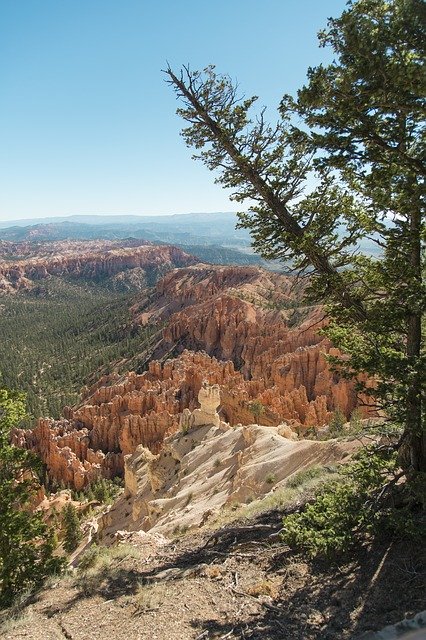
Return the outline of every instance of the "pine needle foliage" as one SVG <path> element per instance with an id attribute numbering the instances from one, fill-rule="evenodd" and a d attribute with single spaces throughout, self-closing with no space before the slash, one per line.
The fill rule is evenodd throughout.
<path id="1" fill-rule="evenodd" d="M 426 312 L 425 261 L 425 184 L 426 164 L 425 106 L 426 76 L 424 69 L 426 34 L 426 5 L 420 0 L 356 0 L 336 19 L 331 19 L 319 36 L 321 45 L 332 49 L 333 63 L 308 69 L 307 83 L 295 96 L 283 95 L 276 124 L 267 121 L 265 108 L 257 108 L 257 97 L 241 97 L 238 85 L 227 76 L 217 74 L 213 65 L 196 72 L 184 66 L 179 75 L 166 68 L 166 76 L 181 103 L 178 113 L 188 125 L 181 131 L 186 143 L 197 151 L 195 156 L 216 174 L 216 182 L 231 190 L 234 201 L 248 204 L 248 210 L 240 214 L 241 226 L 251 231 L 253 248 L 263 257 L 291 264 L 293 272 L 308 277 L 310 300 L 325 304 L 329 323 L 326 333 L 345 355 L 330 360 L 342 376 L 356 379 L 358 390 L 402 428 L 403 434 L 397 445 L 401 463 L 410 478 L 426 471 L 426 435 L 425 420 L 426 356 L 422 340 L 422 317 Z M 368 256 L 361 250 L 366 238 L 377 243 L 378 255 Z"/>
<path id="2" fill-rule="evenodd" d="M 82 534 L 78 514 L 76 509 L 72 502 L 68 502 L 63 509 L 62 517 L 64 528 L 64 541 L 63 545 L 65 550 L 70 553 L 76 549 L 82 537 Z"/>
<path id="3" fill-rule="evenodd" d="M 314 501 L 306 505 L 300 513 L 292 514 L 284 518 L 282 538 L 285 543 L 311 557 L 322 556 L 333 558 L 349 551 L 371 534 L 378 536 L 410 537 L 424 542 L 426 538 L 426 529 L 420 515 L 411 509 L 411 501 L 418 502 L 418 495 L 402 496 L 407 490 L 407 486 L 399 487 L 399 501 L 393 491 L 401 475 L 396 454 L 388 449 L 385 455 L 375 449 L 363 449 L 352 463 L 341 468 L 339 479 L 324 484 L 318 492 Z"/>
<path id="4" fill-rule="evenodd" d="M 33 453 L 10 444 L 10 432 L 25 416 L 25 404 L 24 395 L 1 388 L 0 393 L 0 608 L 10 605 L 16 595 L 39 584 L 49 575 L 60 571 L 63 565 L 62 560 L 54 556 L 55 544 L 54 532 L 43 520 L 42 513 L 32 511 L 32 502 L 40 485 L 38 479 L 41 469 L 40 460 Z"/>

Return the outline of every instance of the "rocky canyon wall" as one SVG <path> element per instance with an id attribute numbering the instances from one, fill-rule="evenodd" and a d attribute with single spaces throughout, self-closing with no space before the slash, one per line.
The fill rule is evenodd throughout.
<path id="1" fill-rule="evenodd" d="M 30 289 L 33 284 L 50 276 L 80 278 L 94 280 L 111 277 L 128 270 L 142 269 L 150 276 L 151 284 L 160 276 L 164 275 L 168 270 L 193 264 L 198 260 L 174 246 L 160 245 L 153 245 L 147 242 L 130 240 L 131 241 L 120 241 L 64 242 L 54 243 L 55 253 L 50 245 L 48 249 L 36 245 L 37 255 L 15 261 L 0 259 L 0 292 L 7 293 Z"/>
<path id="2" fill-rule="evenodd" d="M 148 306 L 136 304 L 132 309 L 135 324 L 164 323 L 163 335 L 146 372 L 139 374 L 131 372 L 123 376 L 114 375 L 102 378 L 91 389 L 85 389 L 81 405 L 66 409 L 62 420 L 42 419 L 33 431 L 15 431 L 14 442 L 38 450 L 51 477 L 80 489 L 99 475 L 110 477 L 123 474 L 123 456 L 133 453 L 140 444 L 155 454 L 161 450 L 164 438 L 177 430 L 182 411 L 195 409 L 197 395 L 204 380 L 220 386 L 222 402 L 219 413 L 222 420 L 232 425 L 258 422 L 266 426 L 276 426 L 286 423 L 293 431 L 303 435 L 309 427 L 325 425 L 335 409 L 340 408 L 348 418 L 356 405 L 357 398 L 352 384 L 339 378 L 328 366 L 324 353 L 338 353 L 318 331 L 326 322 L 321 308 L 301 304 L 301 284 L 288 277 L 253 267 L 216 267 L 196 265 L 170 271 L 158 284 Z M 173 350 L 177 357 L 160 362 Z"/>

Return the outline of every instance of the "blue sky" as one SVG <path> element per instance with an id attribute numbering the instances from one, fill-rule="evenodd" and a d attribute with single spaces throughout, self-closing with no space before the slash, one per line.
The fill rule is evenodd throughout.
<path id="1" fill-rule="evenodd" d="M 316 34 L 330 16 L 339 16 L 345 6 L 345 0 L 179 0 L 0 0 L 0 216 L 1 220 L 71 214 L 156 214 L 234 210 L 238 207 L 229 201 L 225 191 L 213 183 L 213 177 L 204 166 L 191 160 L 191 153 L 179 135 L 181 123 L 175 112 L 177 104 L 173 92 L 165 83 L 161 71 L 167 59 L 175 69 L 188 62 L 192 68 L 202 68 L 211 63 L 238 80 L 245 95 L 258 94 L 262 103 L 269 106 L 272 119 L 282 93 L 293 93 L 304 81 L 307 67 L 330 59 L 330 52 L 318 48 Z"/>

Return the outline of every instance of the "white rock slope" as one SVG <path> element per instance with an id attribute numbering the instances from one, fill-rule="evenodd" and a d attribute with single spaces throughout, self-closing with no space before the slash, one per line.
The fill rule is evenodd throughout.
<path id="1" fill-rule="evenodd" d="M 303 468 L 318 464 L 341 460 L 347 453 L 347 449 L 333 441 L 324 442 L 304 440 L 295 441 L 293 432 L 285 425 L 270 427 L 254 425 L 232 427 L 220 421 L 215 410 L 219 403 L 217 390 L 203 385 L 199 395 L 201 408 L 182 418 L 182 430 L 166 439 L 160 454 L 154 455 L 142 446 L 125 459 L 125 493 L 103 517 L 100 534 L 105 541 L 112 538 L 118 530 L 149 530 L 168 535 L 178 528 L 198 526 L 207 520 L 209 514 L 232 502 L 245 502 L 264 495 L 280 486 L 291 475 Z"/>

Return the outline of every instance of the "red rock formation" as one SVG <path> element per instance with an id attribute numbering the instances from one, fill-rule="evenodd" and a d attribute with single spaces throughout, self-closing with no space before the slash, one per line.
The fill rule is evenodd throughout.
<path id="1" fill-rule="evenodd" d="M 178 429 L 179 417 L 184 408 L 193 409 L 197 407 L 196 399 L 203 380 L 222 387 L 222 404 L 220 412 L 222 419 L 234 425 L 239 423 L 248 424 L 257 421 L 250 408 L 251 402 L 256 399 L 261 401 L 266 409 L 259 421 L 266 425 L 276 426 L 285 421 L 295 426 L 325 424 L 329 418 L 326 395 L 319 396 L 309 401 L 304 385 L 283 393 L 276 387 L 265 388 L 264 381 L 248 381 L 236 370 L 231 362 L 221 362 L 204 354 L 185 351 L 178 358 L 161 363 L 152 361 L 147 372 L 139 375 L 131 373 L 121 379 L 115 377 L 105 378 L 88 392 L 81 406 L 66 411 L 67 418 L 60 420 L 40 419 L 34 430 L 15 430 L 13 442 L 38 451 L 52 478 L 79 489 L 100 475 L 111 478 L 123 472 L 123 455 L 133 453 L 140 443 L 155 453 L 160 451 L 164 438 Z"/>
<path id="2" fill-rule="evenodd" d="M 327 322 L 320 307 L 295 307 L 300 300 L 302 285 L 292 278 L 253 267 L 242 268 L 196 265 L 170 273 L 157 284 L 157 296 L 149 310 L 139 315 L 137 308 L 133 309 L 137 321 L 145 323 L 155 319 L 166 320 L 162 343 L 154 356 L 161 356 L 173 345 L 179 349 L 203 350 L 219 359 L 232 360 L 247 380 L 257 384 L 251 386 L 250 397 L 257 396 L 284 419 L 293 419 L 307 426 L 327 423 L 332 411 L 339 407 L 348 417 L 357 403 L 353 385 L 331 372 L 324 356 L 328 352 L 336 354 L 329 341 L 320 336 L 318 330 Z M 262 400 L 260 396 L 266 389 L 268 393 Z M 322 396 L 326 400 L 315 400 Z"/>
<path id="3" fill-rule="evenodd" d="M 197 260 L 176 247 L 163 245 L 159 246 L 143 241 L 126 241 L 106 242 L 98 241 L 53 243 L 57 253 L 52 253 L 52 246 L 44 253 L 13 262 L 0 262 L 0 291 L 12 293 L 18 290 L 28 289 L 34 281 L 41 280 L 50 276 L 62 276 L 81 277 L 95 279 L 101 277 L 110 277 L 125 271 L 135 269 L 142 269 L 157 277 L 165 273 L 172 268 L 194 264 Z"/>
<path id="4" fill-rule="evenodd" d="M 155 453 L 160 450 L 164 437 L 178 428 L 180 412 L 187 407 L 194 409 L 197 404 L 196 399 L 203 380 L 225 385 L 235 379 L 241 382 L 242 376 L 235 372 L 232 363 L 221 363 L 201 353 L 197 354 L 186 352 L 179 358 L 165 363 L 151 362 L 147 372 L 140 375 L 130 373 L 122 379 L 106 378 L 90 390 L 81 406 L 74 409 L 66 408 L 67 418 L 59 420 L 41 419 L 33 430 L 15 430 L 12 440 L 15 444 L 36 450 L 46 464 L 50 477 L 79 489 L 100 475 L 111 478 L 123 472 L 123 455 L 133 452 L 140 443 Z"/>
<path id="5" fill-rule="evenodd" d="M 160 451 L 164 438 L 178 428 L 180 414 L 186 408 L 195 409 L 197 395 L 203 380 L 220 385 L 222 390 L 221 418 L 232 425 L 258 422 L 273 426 L 286 422 L 302 433 L 307 427 L 327 424 L 332 413 L 338 406 L 348 417 L 357 403 L 352 385 L 331 371 L 324 356 L 326 352 L 338 353 L 317 331 L 325 322 L 321 308 L 296 307 L 300 286 L 293 279 L 257 268 L 215 267 L 197 265 L 169 272 L 158 284 L 150 307 L 141 313 L 137 305 L 133 308 L 135 322 L 146 323 L 159 320 L 165 323 L 163 337 L 156 350 L 157 357 L 163 357 L 172 349 L 182 353 L 174 360 L 151 361 L 147 373 L 105 376 L 89 389 L 85 389 L 81 406 L 64 411 L 65 419 L 59 421 L 41 420 L 33 431 L 15 433 L 15 441 L 38 450 L 52 476 L 76 487 L 84 486 L 99 474 L 112 477 L 123 472 L 123 456 L 134 452 L 139 444 L 156 453 Z M 254 416 L 252 404 L 254 400 L 262 402 L 265 411 L 259 416 Z"/>

